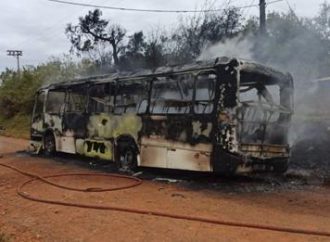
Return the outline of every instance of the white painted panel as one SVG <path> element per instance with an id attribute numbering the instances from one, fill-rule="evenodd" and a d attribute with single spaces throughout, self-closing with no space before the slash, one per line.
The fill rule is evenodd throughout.
<path id="1" fill-rule="evenodd" d="M 198 171 L 211 171 L 210 158 L 210 153 L 208 152 L 203 152 L 190 150 L 180 149 L 169 149 L 167 155 L 167 166 L 168 168 L 177 169 L 187 170 Z"/>
<path id="2" fill-rule="evenodd" d="M 140 152 L 141 160 L 141 166 L 150 167 L 166 168 L 167 148 L 165 147 L 156 146 L 148 145 L 142 145 L 141 148 L 141 154 Z"/>
<path id="3" fill-rule="evenodd" d="M 59 137 L 61 138 L 57 138 L 57 151 L 62 152 L 74 154 L 76 153 L 75 140 L 75 138 L 73 137 Z"/>

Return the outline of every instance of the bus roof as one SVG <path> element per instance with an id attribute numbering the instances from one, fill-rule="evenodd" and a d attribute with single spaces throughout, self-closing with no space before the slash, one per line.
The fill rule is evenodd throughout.
<path id="1" fill-rule="evenodd" d="M 292 82 L 292 78 L 290 74 L 285 74 L 270 67 L 253 62 L 234 58 L 223 57 L 205 61 L 197 61 L 190 64 L 160 67 L 154 70 L 142 70 L 134 72 L 119 72 L 102 75 L 86 77 L 63 82 L 49 84 L 42 87 L 38 90 L 64 88 L 71 86 L 89 83 L 100 83 L 120 81 L 135 79 L 142 79 L 148 77 L 154 77 L 167 75 L 200 71 L 213 70 L 216 66 L 227 65 L 232 65 L 237 66 L 240 72 L 241 85 L 250 85 L 259 82 L 263 83 L 265 85 L 284 84 L 288 84 Z"/>

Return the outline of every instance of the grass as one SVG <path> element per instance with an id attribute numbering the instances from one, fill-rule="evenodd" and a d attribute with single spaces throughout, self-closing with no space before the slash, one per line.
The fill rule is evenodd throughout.
<path id="1" fill-rule="evenodd" d="M 5 130 L 1 132 L 2 135 L 11 137 L 29 139 L 30 133 L 30 119 L 31 119 L 29 115 L 21 114 L 19 114 L 9 119 L 4 119 L 4 118 L 0 116 L 0 126 L 4 126 Z"/>
<path id="2" fill-rule="evenodd" d="M 0 242 L 10 242 L 10 240 L 9 236 L 2 232 L 0 232 Z"/>

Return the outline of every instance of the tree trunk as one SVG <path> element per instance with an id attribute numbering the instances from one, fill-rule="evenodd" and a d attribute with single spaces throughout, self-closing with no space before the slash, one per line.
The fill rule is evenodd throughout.
<path id="1" fill-rule="evenodd" d="M 113 50 L 113 55 L 114 63 L 117 67 L 119 64 L 118 54 L 117 45 L 115 43 L 111 43 Z"/>

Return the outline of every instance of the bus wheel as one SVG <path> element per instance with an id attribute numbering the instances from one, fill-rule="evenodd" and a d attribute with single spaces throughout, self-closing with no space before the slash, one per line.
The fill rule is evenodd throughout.
<path id="1" fill-rule="evenodd" d="M 44 154 L 47 156 L 53 155 L 56 151 L 56 147 L 55 140 L 54 136 L 51 134 L 47 134 L 44 138 Z"/>
<path id="2" fill-rule="evenodd" d="M 119 170 L 126 173 L 130 173 L 134 171 L 137 167 L 137 156 L 136 152 L 134 148 L 129 146 L 130 147 L 126 147 L 120 152 L 119 157 L 119 159 L 117 163 L 117 166 Z"/>
<path id="3" fill-rule="evenodd" d="M 279 160 L 273 163 L 273 171 L 277 174 L 282 174 L 286 172 L 288 168 L 288 160 L 286 159 L 283 159 Z"/>

